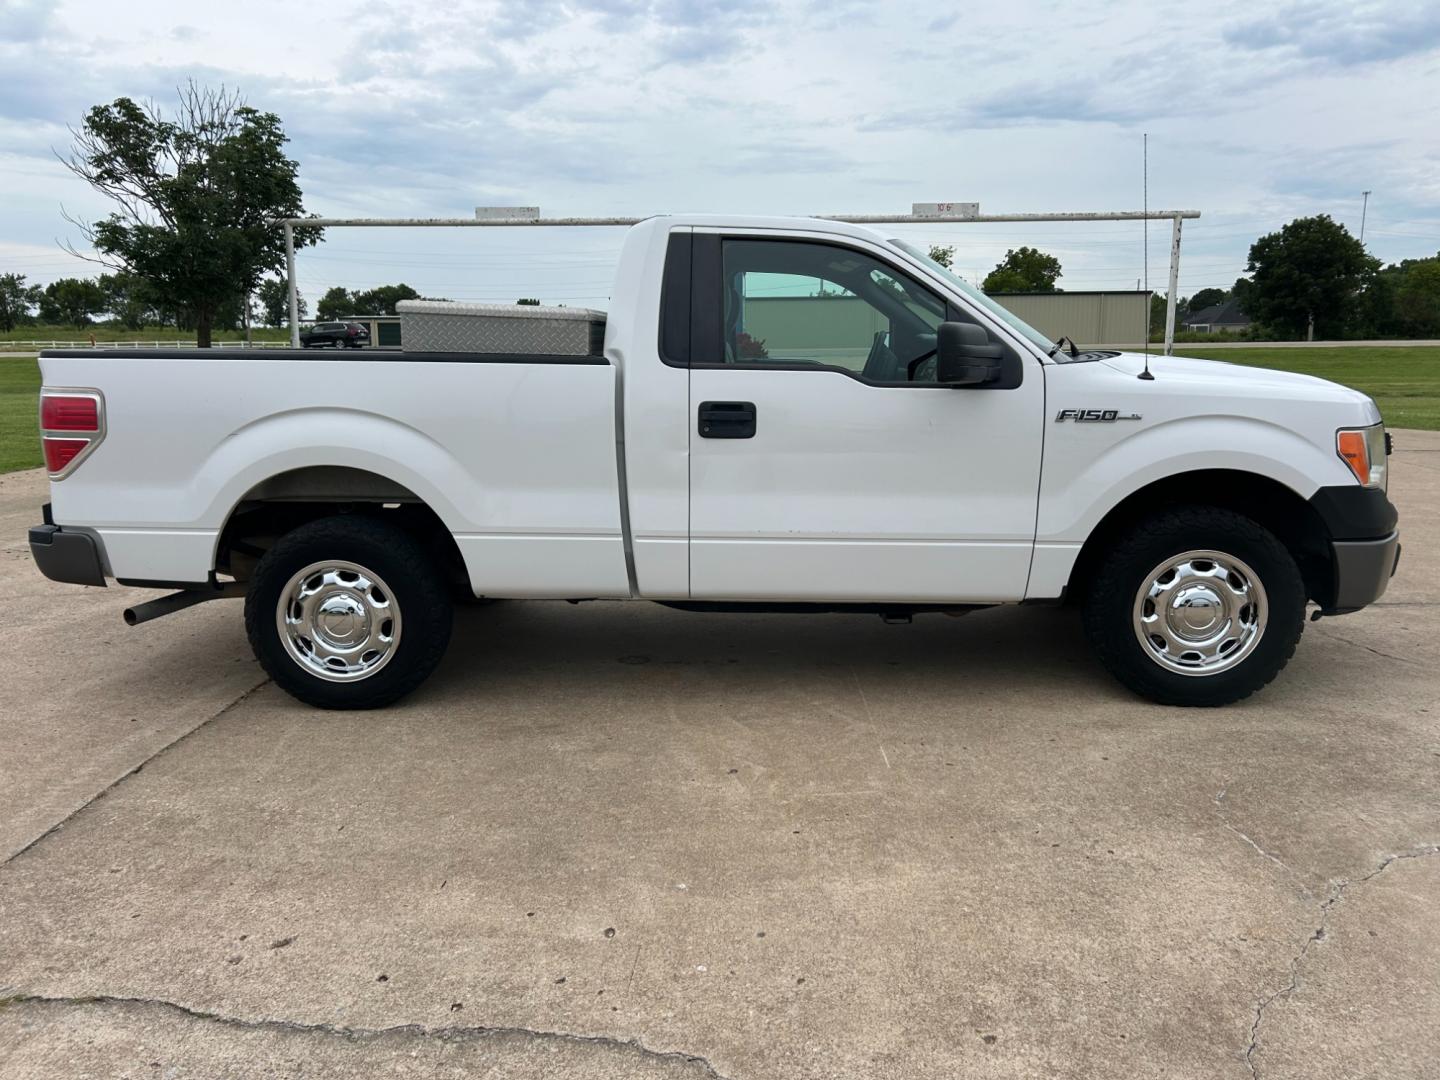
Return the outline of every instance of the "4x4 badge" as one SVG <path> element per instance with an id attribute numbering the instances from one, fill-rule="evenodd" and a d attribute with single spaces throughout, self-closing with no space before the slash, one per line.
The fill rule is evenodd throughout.
<path id="1" fill-rule="evenodd" d="M 1141 415 L 1136 413 L 1122 414 L 1113 409 L 1061 409 L 1054 418 L 1056 422 L 1072 421 L 1079 423 L 1087 423 L 1092 422 L 1109 423 L 1119 421 L 1137 421 L 1141 419 Z"/>

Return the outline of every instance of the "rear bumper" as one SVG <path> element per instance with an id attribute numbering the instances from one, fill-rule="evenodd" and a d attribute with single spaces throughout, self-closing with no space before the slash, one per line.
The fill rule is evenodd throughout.
<path id="1" fill-rule="evenodd" d="M 1332 542 L 1335 585 L 1333 605 L 1324 611 L 1328 616 L 1353 612 L 1372 603 L 1383 595 L 1398 565 L 1401 549 L 1398 530 L 1387 536 L 1374 540 Z"/>
<path id="2" fill-rule="evenodd" d="M 98 543 L 94 537 L 84 532 L 68 531 L 54 524 L 44 524 L 29 529 L 29 543 L 32 556 L 37 566 L 46 577 L 60 582 L 105 587 L 106 583 L 103 561 Z"/>

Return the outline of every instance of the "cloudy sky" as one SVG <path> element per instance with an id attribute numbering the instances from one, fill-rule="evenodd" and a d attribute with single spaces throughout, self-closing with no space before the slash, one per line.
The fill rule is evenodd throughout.
<path id="1" fill-rule="evenodd" d="M 0 272 L 23 272 L 35 283 L 94 270 L 59 250 L 79 238 L 60 213 L 98 218 L 107 207 L 55 161 L 87 107 L 124 95 L 169 103 L 184 79 L 234 87 L 284 120 L 310 211 L 327 216 L 469 216 L 476 205 L 538 204 L 547 216 L 702 211 L 788 214 L 905 212 L 913 201 L 979 201 L 983 212 L 1139 209 L 1142 200 L 1141 133 L 1150 133 L 1150 207 L 1200 209 L 1204 217 L 1187 225 L 1180 293 L 1230 284 L 1243 269 L 1249 242 L 1298 215 L 1326 212 L 1359 232 L 1362 190 L 1371 189 L 1365 241 L 1386 262 L 1440 251 L 1440 2 L 1428 1 L 1185 4 L 1015 0 L 932 6 L 871 0 L 541 0 L 537 3 L 148 0 L 0 0 Z M 300 287 L 312 299 L 331 284 L 359 287 L 404 280 L 430 295 L 500 301 L 526 296 L 604 307 L 621 230 L 350 230 L 336 230 L 299 260 Z M 902 226 L 895 233 L 958 247 L 957 270 L 982 277 L 1008 247 L 1031 243 L 1061 257 L 1066 288 L 1133 288 L 1145 264 L 1140 224 Z M 1150 284 L 1164 288 L 1169 224 L 1150 226 Z"/>

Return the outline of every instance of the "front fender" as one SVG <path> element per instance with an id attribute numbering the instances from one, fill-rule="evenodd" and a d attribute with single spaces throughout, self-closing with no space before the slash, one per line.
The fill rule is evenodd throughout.
<path id="1" fill-rule="evenodd" d="M 1073 426 L 1065 435 L 1090 443 L 1058 449 L 1053 432 L 1048 439 L 1042 470 L 1037 542 L 1081 544 L 1109 511 L 1134 492 L 1157 481 L 1200 470 L 1229 470 L 1256 474 L 1281 483 L 1307 500 L 1320 486 L 1353 482 L 1350 472 L 1333 452 L 1328 453 L 1289 428 L 1260 419 L 1228 415 L 1199 415 L 1166 420 L 1129 433 L 1110 425 Z"/>

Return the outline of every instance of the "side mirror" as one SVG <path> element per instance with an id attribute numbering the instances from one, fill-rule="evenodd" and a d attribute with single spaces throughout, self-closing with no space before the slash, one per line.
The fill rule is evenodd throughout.
<path id="1" fill-rule="evenodd" d="M 987 332 L 979 325 L 959 322 L 943 322 L 937 329 L 936 352 L 936 383 L 958 387 L 977 387 L 997 382 L 1002 378 L 1003 360 L 1003 349 L 1000 343 L 991 341 Z"/>

